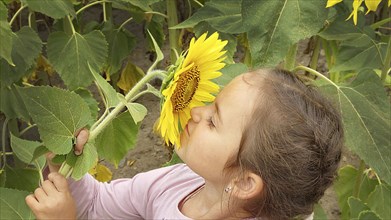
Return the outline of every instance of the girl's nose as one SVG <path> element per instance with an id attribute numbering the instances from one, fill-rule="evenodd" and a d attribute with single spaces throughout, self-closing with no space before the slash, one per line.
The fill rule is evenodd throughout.
<path id="1" fill-rule="evenodd" d="M 202 107 L 195 107 L 193 108 L 192 108 L 190 113 L 191 115 L 192 120 L 197 123 L 201 121 L 202 117 Z"/>

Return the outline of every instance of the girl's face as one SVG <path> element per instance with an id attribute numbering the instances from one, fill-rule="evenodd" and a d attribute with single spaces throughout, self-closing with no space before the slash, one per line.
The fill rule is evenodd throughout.
<path id="1" fill-rule="evenodd" d="M 191 112 L 191 118 L 181 134 L 181 147 L 177 152 L 180 158 L 195 172 L 210 182 L 219 183 L 223 183 L 223 170 L 227 161 L 232 155 L 236 155 L 238 151 L 243 131 L 245 126 L 249 120 L 253 109 L 257 94 L 257 89 L 247 83 L 243 80 L 244 75 L 240 75 L 234 79 L 222 90 L 213 103 L 207 106 L 193 108 Z"/>

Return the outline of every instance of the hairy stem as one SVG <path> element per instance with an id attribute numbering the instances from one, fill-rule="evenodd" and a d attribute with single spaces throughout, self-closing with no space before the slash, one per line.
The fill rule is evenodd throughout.
<path id="1" fill-rule="evenodd" d="M 285 69 L 292 71 L 291 70 L 295 68 L 296 62 L 296 57 L 297 53 L 298 45 L 299 44 L 295 43 L 289 49 L 285 59 Z"/>
<path id="2" fill-rule="evenodd" d="M 96 128 L 91 130 L 89 138 L 89 141 L 95 139 L 99 133 L 103 131 L 106 126 L 119 114 L 125 106 L 125 103 L 121 102 L 115 106 L 115 108 L 95 127 Z M 146 75 L 128 92 L 125 97 L 126 102 L 129 102 L 133 97 L 137 95 L 140 89 L 153 79 L 160 76 L 165 77 L 165 71 L 160 70 L 156 70 L 151 72 Z"/>
<path id="3" fill-rule="evenodd" d="M 169 34 L 170 52 L 171 63 L 175 63 L 176 59 L 176 56 L 174 51 L 179 51 L 179 47 L 178 42 L 179 35 L 178 30 L 174 29 L 170 29 L 170 27 L 172 27 L 178 24 L 177 7 L 177 0 L 168 0 L 170 1 L 166 1 L 167 5 L 168 25 L 169 29 L 168 30 Z"/>
<path id="4" fill-rule="evenodd" d="M 298 66 L 293 70 L 295 71 L 299 70 L 303 70 L 308 72 L 327 81 L 329 83 L 335 86 L 336 87 L 338 87 L 335 83 L 325 76 L 317 71 L 308 67 L 304 66 Z"/>

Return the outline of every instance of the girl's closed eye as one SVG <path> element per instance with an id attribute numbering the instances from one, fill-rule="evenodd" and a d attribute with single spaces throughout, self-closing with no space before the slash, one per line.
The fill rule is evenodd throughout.
<path id="1" fill-rule="evenodd" d="M 213 121 L 213 117 L 209 117 L 207 120 L 208 124 L 210 128 L 214 128 L 215 126 L 214 122 Z"/>

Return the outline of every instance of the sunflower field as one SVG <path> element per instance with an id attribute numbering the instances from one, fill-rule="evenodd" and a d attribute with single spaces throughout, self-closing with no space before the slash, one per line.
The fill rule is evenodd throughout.
<path id="1" fill-rule="evenodd" d="M 212 81 L 221 88 L 235 76 L 251 69 L 265 67 L 281 67 L 303 75 L 309 79 L 334 101 L 342 114 L 345 132 L 345 152 L 359 157 L 359 164 L 346 164 L 339 169 L 339 176 L 333 187 L 337 197 L 341 219 L 391 219 L 391 107 L 390 103 L 391 85 L 391 19 L 390 12 L 391 0 L 107 0 L 0 0 L 0 71 L 1 95 L 0 204 L 0 219 L 36 219 L 25 203 L 24 198 L 40 185 L 46 161 L 45 154 L 50 151 L 58 155 L 53 159 L 63 164 L 60 172 L 77 180 L 90 171 L 97 172 L 100 159 L 105 159 L 116 166 L 134 146 L 140 125 L 147 113 L 146 107 L 135 101 L 144 94 L 151 93 L 163 99 L 162 91 L 150 85 L 153 80 L 161 81 L 163 89 L 172 71 L 178 67 L 178 63 L 187 62 L 183 56 L 189 47 L 190 39 L 219 33 L 219 43 L 226 50 L 220 76 Z M 144 53 L 149 53 L 152 65 L 144 70 L 129 57 L 139 40 L 130 27 L 135 24 L 144 26 L 142 35 L 147 41 Z M 73 152 L 75 133 L 84 127 L 90 129 L 90 136 L 82 155 L 76 156 Z M 328 219 L 320 203 L 315 210 L 314 219 Z M 25 134 L 36 130 L 36 139 L 28 139 Z M 305 62 L 299 58 L 300 54 L 307 54 L 310 59 Z M 175 138 L 167 138 L 166 143 L 175 143 Z M 188 65 L 192 71 L 199 71 Z"/>

